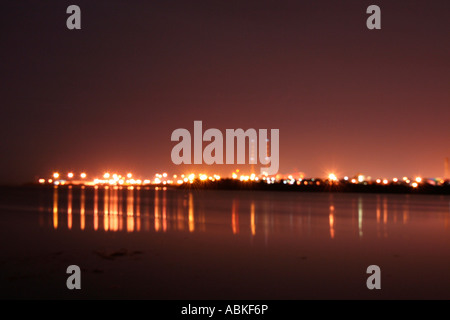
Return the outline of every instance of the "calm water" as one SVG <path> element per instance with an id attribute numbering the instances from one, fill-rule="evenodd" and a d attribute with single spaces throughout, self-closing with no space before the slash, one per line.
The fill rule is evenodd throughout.
<path id="1" fill-rule="evenodd" d="M 0 200 L 1 239 L 2 253 L 0 262 L 2 298 L 129 298 L 168 299 L 327 299 L 355 298 L 359 299 L 450 298 L 450 196 L 233 191 L 126 189 L 82 188 L 74 186 L 54 188 L 3 188 Z M 72 264 L 79 265 L 82 270 L 82 290 L 76 292 L 65 289 L 66 267 Z M 374 264 L 381 268 L 381 290 L 368 290 L 366 286 L 366 267 Z"/>

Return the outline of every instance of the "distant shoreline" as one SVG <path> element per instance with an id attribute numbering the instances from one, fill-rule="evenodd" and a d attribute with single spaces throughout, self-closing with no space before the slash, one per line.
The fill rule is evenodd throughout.
<path id="1" fill-rule="evenodd" d="M 196 180 L 192 183 L 177 185 L 151 184 L 133 187 L 147 190 L 154 189 L 183 190 L 235 190 L 274 191 L 281 192 L 285 191 L 294 192 L 320 192 L 343 193 L 372 193 L 395 194 L 423 194 L 450 195 L 450 182 L 440 185 L 432 185 L 424 182 L 415 188 L 402 183 L 392 183 L 385 185 L 371 182 L 359 183 L 353 183 L 346 181 L 342 181 L 331 183 L 325 180 L 314 179 L 311 184 L 288 184 L 281 182 L 282 181 L 269 184 L 262 181 L 241 181 L 233 179 L 222 179 L 219 181 L 202 181 Z M 24 187 L 53 188 L 53 184 L 44 184 L 29 183 L 20 185 L 3 185 L 2 188 L 9 187 Z M 116 187 L 125 189 L 130 186 L 98 185 L 97 187 L 101 189 L 105 187 Z M 70 186 L 79 188 L 82 185 L 72 184 L 67 184 L 63 185 L 59 185 L 58 188 L 66 188 Z M 95 186 L 85 185 L 86 188 L 95 188 Z"/>

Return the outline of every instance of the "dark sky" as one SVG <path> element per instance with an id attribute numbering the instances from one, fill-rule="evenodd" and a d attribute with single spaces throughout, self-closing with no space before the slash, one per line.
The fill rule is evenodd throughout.
<path id="1" fill-rule="evenodd" d="M 171 132 L 179 127 L 193 131 L 193 120 L 202 120 L 205 128 L 231 129 L 266 128 L 280 129 L 280 173 L 303 172 L 308 176 L 323 176 L 332 170 L 341 176 L 362 173 L 375 177 L 414 176 L 443 176 L 445 157 L 450 156 L 450 44 L 449 1 L 381 1 L 377 0 L 313 1 L 191 1 L 15 1 L 1 2 L 0 36 L 1 164 L 0 183 L 23 182 L 58 171 L 82 170 L 94 175 L 105 171 L 134 171 L 136 175 L 149 176 L 157 172 L 206 171 L 229 175 L 235 166 L 179 168 L 171 163 L 170 152 L 175 143 L 170 141 Z M 80 5 L 82 30 L 69 31 L 66 27 L 66 7 L 72 4 Z M 366 8 L 372 4 L 380 5 L 382 30 L 366 29 Z"/>

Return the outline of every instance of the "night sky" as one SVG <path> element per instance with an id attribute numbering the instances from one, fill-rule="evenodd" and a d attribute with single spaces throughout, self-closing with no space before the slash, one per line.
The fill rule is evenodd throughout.
<path id="1" fill-rule="evenodd" d="M 106 171 L 133 172 L 138 176 L 152 176 L 157 172 L 178 173 L 192 171 L 229 175 L 237 165 L 193 166 L 178 167 L 171 163 L 171 149 L 176 143 L 170 140 L 172 130 L 185 127 L 193 133 L 193 120 L 202 120 L 204 129 L 211 128 L 225 129 L 250 128 L 280 129 L 280 174 L 303 172 L 309 177 L 324 176 L 333 170 L 340 176 L 361 173 L 374 177 L 392 177 L 413 176 L 442 177 L 444 173 L 444 157 L 450 157 L 450 44 L 449 1 L 382 1 L 378 0 L 312 1 L 191 1 L 17 1 L 1 2 L 0 37 L 0 96 L 1 102 L 0 183 L 27 182 L 54 172 L 83 171 L 95 176 Z M 68 30 L 66 9 L 71 3 L 81 7 L 81 30 Z M 368 30 L 366 9 L 371 3 L 381 7 L 381 30 Z"/>

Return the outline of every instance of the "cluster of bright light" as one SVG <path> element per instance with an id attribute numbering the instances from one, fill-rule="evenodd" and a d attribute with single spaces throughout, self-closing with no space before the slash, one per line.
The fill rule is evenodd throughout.
<path id="1" fill-rule="evenodd" d="M 332 181 L 338 181 L 338 180 L 335 174 L 334 173 L 330 173 L 328 177 L 329 180 Z"/>
<path id="2" fill-rule="evenodd" d="M 90 181 L 86 180 L 87 174 L 83 172 L 79 175 L 81 179 L 76 179 L 75 174 L 72 172 L 67 173 L 67 179 L 63 178 L 63 175 L 55 171 L 52 175 L 52 179 L 47 179 L 41 178 L 37 180 L 41 184 L 48 183 L 58 185 L 72 184 L 95 185 L 112 185 L 117 186 L 124 185 L 128 186 L 153 184 L 158 185 L 168 185 L 175 184 L 192 183 L 196 180 L 205 181 L 217 181 L 221 179 L 221 176 L 217 174 L 210 175 L 202 173 L 198 174 L 193 173 L 187 174 L 181 174 L 179 177 L 176 173 L 172 176 L 165 172 L 161 174 L 160 173 L 156 173 L 153 179 L 134 179 L 132 173 L 128 173 L 123 175 L 116 173 L 105 172 L 100 178 L 95 178 Z M 252 179 L 255 178 L 253 174 Z"/>
<path id="3" fill-rule="evenodd" d="M 249 175 L 238 175 L 239 171 L 239 169 L 238 169 L 233 172 L 232 173 L 232 179 L 237 180 L 244 181 L 242 182 L 255 181 L 259 181 L 261 178 L 257 176 L 257 175 L 253 173 Z M 262 176 L 262 178 L 264 181 L 266 176 L 267 178 L 267 174 L 266 174 Z"/>
<path id="4" fill-rule="evenodd" d="M 58 172 L 54 172 L 52 175 L 53 179 L 62 179 L 62 177 L 60 173 Z M 67 178 L 69 179 L 73 179 L 75 176 L 76 175 L 72 172 L 68 172 L 67 174 Z M 83 172 L 79 174 L 81 179 L 85 179 L 87 176 L 87 174 Z M 45 179 L 40 178 L 39 181 L 41 183 L 45 183 Z M 49 180 L 51 180 L 50 178 Z"/>
<path id="5" fill-rule="evenodd" d="M 246 181 L 244 182 L 253 181 L 259 181 L 259 177 L 258 177 L 253 173 L 250 175 L 241 175 L 239 178 L 240 181 Z"/>
<path id="6" fill-rule="evenodd" d="M 403 177 L 402 179 L 402 183 L 410 186 L 414 188 L 421 186 L 419 185 L 425 181 L 422 177 L 416 177 L 415 179 L 411 179 L 407 177 Z M 348 176 L 343 177 L 345 181 L 349 181 L 354 184 L 358 184 L 365 183 L 363 184 L 373 183 L 370 181 L 374 181 L 369 177 L 367 180 L 366 177 L 362 175 L 359 175 L 355 177 L 351 179 L 350 180 Z M 376 184 L 379 184 L 388 185 L 392 183 L 397 184 L 400 180 L 396 177 L 391 180 L 384 178 L 377 178 L 375 181 Z M 439 183 L 444 183 L 444 180 L 440 179 L 439 178 Z M 333 176 L 329 175 L 329 180 L 332 180 Z"/>
<path id="7" fill-rule="evenodd" d="M 221 176 L 216 174 L 210 175 L 203 173 L 192 173 L 177 175 L 178 174 L 170 175 L 166 172 L 160 173 L 156 173 L 152 179 L 135 179 L 133 173 L 129 172 L 123 175 L 116 173 L 104 172 L 101 178 L 95 178 L 89 181 L 86 179 L 88 175 L 84 172 L 77 174 L 73 172 L 69 172 L 62 174 L 58 172 L 54 172 L 51 179 L 40 178 L 38 181 L 42 185 L 48 183 L 57 185 L 72 184 L 95 185 L 113 185 L 118 186 L 123 185 L 127 186 L 152 185 L 173 185 L 191 184 L 197 181 L 204 182 L 221 180 Z M 302 173 L 301 178 L 296 178 L 292 175 L 284 176 L 279 175 L 270 177 L 265 173 L 259 176 L 254 173 L 249 175 L 245 174 L 241 174 L 238 168 L 231 175 L 232 179 L 244 182 L 256 182 L 261 180 L 268 184 L 278 183 L 303 185 L 319 185 L 323 182 L 334 183 L 340 184 L 340 180 L 335 173 L 329 173 L 327 179 L 322 180 L 308 179 L 304 179 Z M 361 174 L 359 174 L 351 178 L 345 176 L 342 180 L 356 184 L 371 184 L 375 182 L 377 184 L 387 185 L 400 183 L 408 185 L 414 188 L 418 187 L 426 181 L 421 177 L 409 178 L 405 176 L 401 180 L 397 178 L 390 180 L 386 178 L 378 178 L 374 180 Z M 435 184 L 444 183 L 442 179 L 435 179 Z M 433 180 L 425 180 L 427 181 L 433 183 Z"/>
<path id="8" fill-rule="evenodd" d="M 272 184 L 275 183 L 276 180 L 275 177 L 267 177 L 265 176 L 261 179 L 264 181 L 268 184 Z"/>

